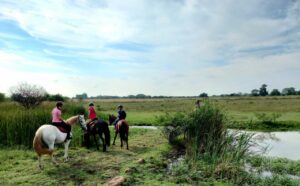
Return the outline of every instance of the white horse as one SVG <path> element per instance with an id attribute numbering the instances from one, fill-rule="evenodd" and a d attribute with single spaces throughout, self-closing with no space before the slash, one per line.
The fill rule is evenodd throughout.
<path id="1" fill-rule="evenodd" d="M 50 124 L 44 124 L 36 131 L 35 136 L 33 142 L 33 147 L 35 150 L 38 156 L 39 163 L 39 167 L 42 169 L 43 167 L 41 163 L 41 156 L 44 154 L 49 154 L 51 157 L 51 161 L 55 164 L 57 163 L 54 159 L 53 154 L 54 148 L 54 144 L 59 144 L 64 142 L 64 148 L 65 146 L 64 153 L 64 161 L 68 161 L 68 148 L 71 140 L 70 139 L 66 140 L 67 133 L 64 133 L 60 131 L 57 127 Z M 78 122 L 83 130 L 87 130 L 84 117 L 83 115 L 77 115 L 79 116 L 74 116 L 66 120 L 66 123 L 71 126 Z"/>

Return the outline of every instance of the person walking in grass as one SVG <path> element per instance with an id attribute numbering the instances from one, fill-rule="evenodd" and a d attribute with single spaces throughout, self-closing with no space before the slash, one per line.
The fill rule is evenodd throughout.
<path id="1" fill-rule="evenodd" d="M 199 110 L 201 106 L 202 108 L 203 104 L 201 100 L 197 100 L 195 103 L 195 107 L 196 111 L 198 108 Z"/>
<path id="2" fill-rule="evenodd" d="M 71 126 L 65 123 L 65 122 L 62 118 L 62 116 L 61 118 L 62 112 L 63 102 L 60 102 L 60 101 L 56 103 L 56 107 L 52 110 L 52 125 L 57 126 L 55 127 L 62 128 L 64 131 L 63 132 L 67 133 L 66 141 L 68 139 L 71 139 L 71 133 L 70 135 L 71 130 Z"/>

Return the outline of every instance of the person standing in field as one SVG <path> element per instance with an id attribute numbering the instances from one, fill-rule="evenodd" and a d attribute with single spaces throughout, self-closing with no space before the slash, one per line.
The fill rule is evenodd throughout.
<path id="1" fill-rule="evenodd" d="M 126 117 L 126 113 L 125 110 L 124 110 L 122 105 L 120 105 L 116 108 L 118 109 L 118 114 L 117 118 L 114 122 L 114 126 L 116 126 L 119 121 L 124 119 L 125 121 Z"/>
<path id="2" fill-rule="evenodd" d="M 71 135 L 70 134 L 71 130 L 71 126 L 65 123 L 65 122 L 62 118 L 62 116 L 61 118 L 62 113 L 61 111 L 63 106 L 63 102 L 58 102 L 57 101 L 56 106 L 52 111 L 52 125 L 53 125 L 59 128 L 63 128 L 65 133 L 67 133 L 67 135 L 66 140 L 71 139 Z"/>
<path id="3" fill-rule="evenodd" d="M 199 108 L 203 106 L 203 103 L 200 101 L 202 100 L 197 100 L 195 103 L 195 107 L 196 111 L 197 109 L 201 109 Z"/>

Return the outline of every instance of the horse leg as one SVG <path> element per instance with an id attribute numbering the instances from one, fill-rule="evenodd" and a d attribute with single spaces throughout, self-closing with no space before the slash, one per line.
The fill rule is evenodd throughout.
<path id="1" fill-rule="evenodd" d="M 123 145 L 123 139 L 121 133 L 120 135 L 121 147 L 122 149 Z"/>
<path id="2" fill-rule="evenodd" d="M 97 150 L 99 150 L 99 146 L 96 138 L 96 134 L 93 134 L 94 141 L 96 145 Z"/>
<path id="3" fill-rule="evenodd" d="M 115 137 L 114 138 L 113 145 L 115 145 L 115 141 L 118 134 L 118 132 L 115 132 Z"/>
<path id="4" fill-rule="evenodd" d="M 53 153 L 54 149 L 54 141 L 48 145 L 49 147 L 49 154 L 51 157 L 51 162 L 55 165 L 57 165 L 57 161 L 56 163 Z"/>
<path id="5" fill-rule="evenodd" d="M 126 139 L 127 150 L 129 150 L 128 143 L 128 134 L 126 134 L 126 138 L 125 141 Z"/>
<path id="6" fill-rule="evenodd" d="M 71 140 L 70 139 L 68 140 L 64 143 L 65 150 L 64 148 L 64 162 L 67 162 L 69 158 L 68 155 L 68 151 L 69 145 Z"/>
<path id="7" fill-rule="evenodd" d="M 41 155 L 38 155 L 39 167 L 42 171 L 44 167 L 43 166 L 41 160 Z"/>
<path id="8" fill-rule="evenodd" d="M 99 136 L 102 141 L 103 147 L 103 152 L 106 152 L 106 144 L 104 139 L 101 132 L 100 134 L 99 132 Z"/>

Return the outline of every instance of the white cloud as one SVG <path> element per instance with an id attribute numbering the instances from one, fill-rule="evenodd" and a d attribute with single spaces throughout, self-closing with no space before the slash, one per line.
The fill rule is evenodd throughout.
<path id="1" fill-rule="evenodd" d="M 86 59 L 89 63 L 75 66 L 71 68 L 62 64 L 68 61 L 48 58 L 42 54 L 34 52 L 38 61 L 19 51 L 13 52 L 0 53 L 0 65 L 6 67 L 8 71 L 14 68 L 14 74 L 21 74 L 26 72 L 16 70 L 18 65 L 31 66 L 35 69 L 42 70 L 47 68 L 56 70 L 60 79 L 59 83 L 49 85 L 49 89 L 60 91 L 71 96 L 81 91 L 96 95 L 101 93 L 105 94 L 124 95 L 137 93 L 175 95 L 196 95 L 204 91 L 213 94 L 217 94 L 244 91 L 249 91 L 263 83 L 280 88 L 287 86 L 296 86 L 299 79 L 300 27 L 300 1 L 291 1 L 279 0 L 275 2 L 268 2 L 260 0 L 236 1 L 238 0 L 211 1 L 207 0 L 149 1 L 134 0 L 122 1 L 113 0 L 109 1 L 66 1 L 57 0 L 55 1 L 22 1 L 6 3 L 4 0 L 0 5 L 1 16 L 7 19 L 15 21 L 26 32 L 35 38 L 40 39 L 48 45 L 55 46 L 65 50 L 55 51 L 50 48 L 42 48 L 45 55 L 59 57 L 70 56 L 80 59 Z M 110 43 L 126 43 L 127 42 L 150 46 L 149 50 L 142 52 L 131 50 L 126 50 L 126 46 L 118 48 L 107 48 Z M 85 66 L 111 71 L 115 78 L 101 74 L 82 77 L 81 68 L 88 70 Z M 50 72 L 45 78 L 50 82 L 54 81 Z M 18 81 L 22 76 L 14 76 Z M 38 79 L 36 72 L 34 78 L 29 80 Z M 77 78 L 69 78 L 70 75 Z M 9 47 L 9 43 L 4 46 Z M 104 69 L 104 65 L 109 66 Z"/>

